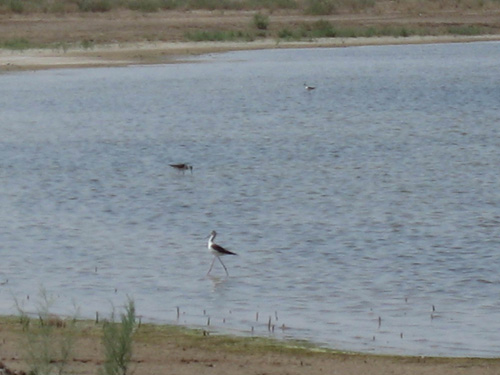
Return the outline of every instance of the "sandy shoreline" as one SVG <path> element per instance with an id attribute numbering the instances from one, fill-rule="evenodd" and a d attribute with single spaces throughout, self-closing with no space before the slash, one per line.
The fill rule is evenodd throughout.
<path id="1" fill-rule="evenodd" d="M 500 373 L 500 359 L 411 357 L 348 353 L 325 350 L 292 342 L 271 340 L 254 337 L 241 338 L 208 334 L 203 330 L 192 330 L 174 326 L 144 324 L 137 329 L 133 341 L 133 354 L 131 364 L 131 373 L 142 375 L 174 374 L 183 375 L 215 374 L 219 375 L 304 374 L 312 375 L 327 374 L 358 375 L 366 374 L 375 375 L 399 374 L 416 375 L 458 375 L 462 374 L 491 375 Z M 103 349 L 101 343 L 102 325 L 87 321 L 77 321 L 71 332 L 74 338 L 70 357 L 65 365 L 65 373 L 88 375 L 97 373 L 103 362 Z M 27 361 L 26 340 L 35 338 L 24 330 L 19 318 L 11 317 L 0 317 L 0 360 L 7 369 L 14 371 L 27 371 L 31 368 Z M 68 327 L 62 324 L 52 327 L 50 342 L 56 347 L 58 340 L 67 333 Z"/>
<path id="2" fill-rule="evenodd" d="M 266 39 L 248 42 L 135 42 L 98 45 L 87 49 L 82 48 L 54 49 L 0 50 L 0 71 L 33 70 L 56 68 L 102 67 L 175 63 L 192 56 L 230 51 L 287 48 L 328 48 L 358 46 L 378 45 L 418 44 L 469 42 L 482 41 L 500 41 L 500 35 L 483 35 L 479 36 L 423 36 L 399 37 L 341 38 L 319 39 L 311 41 L 282 41 L 271 39 Z"/>
<path id="3" fill-rule="evenodd" d="M 278 10 L 270 12 L 268 29 L 260 36 L 252 22 L 255 11 L 210 11 L 204 10 L 182 11 L 165 11 L 154 13 L 143 13 L 120 9 L 102 13 L 87 13 L 77 12 L 62 14 L 40 13 L 14 14 L 0 14 L 0 47 L 0 71 L 79 67 L 96 67 L 170 63 L 182 61 L 186 57 L 208 53 L 244 50 L 286 48 L 341 47 L 371 45 L 432 43 L 443 43 L 500 40 L 500 7 L 458 8 L 454 6 L 432 9 L 433 3 L 428 3 L 429 9 L 408 9 L 393 2 L 381 2 L 376 8 L 369 11 L 316 16 L 306 15 L 299 10 Z M 398 32 L 389 37 L 365 37 L 292 40 L 277 39 L 281 30 L 298 30 L 303 27 L 310 27 L 321 20 L 340 30 L 360 30 L 370 27 L 377 29 L 406 28 L 414 31 L 407 37 L 397 37 Z M 249 33 L 254 36 L 254 41 L 187 42 L 186 34 L 208 30 Z M 466 34 L 471 28 L 480 35 L 454 35 L 453 29 Z M 40 49 L 20 49 L 24 46 L 31 48 L 44 47 Z"/>

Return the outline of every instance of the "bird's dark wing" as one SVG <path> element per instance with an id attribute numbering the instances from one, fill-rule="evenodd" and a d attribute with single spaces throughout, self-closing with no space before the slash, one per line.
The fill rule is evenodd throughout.
<path id="1" fill-rule="evenodd" d="M 212 244 L 213 249 L 222 254 L 227 255 L 237 255 L 237 254 L 226 249 L 221 246 L 216 244 Z"/>

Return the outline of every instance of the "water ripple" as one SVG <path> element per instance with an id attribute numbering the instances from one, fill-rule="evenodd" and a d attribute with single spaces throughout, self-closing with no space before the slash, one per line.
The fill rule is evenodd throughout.
<path id="1" fill-rule="evenodd" d="M 84 317 L 93 318 L 98 310 L 102 315 L 133 297 L 143 320 L 207 327 L 233 333 L 307 339 L 335 348 L 368 352 L 463 356 L 496 356 L 499 350 L 499 281 L 496 268 L 500 238 L 498 173 L 500 140 L 497 135 L 499 86 L 498 42 L 425 46 L 402 46 L 241 52 L 217 55 L 210 64 L 189 64 L 111 69 L 61 70 L 0 75 L 1 140 L 0 177 L 2 264 L 0 271 L 0 313 L 15 313 L 14 298 L 34 312 L 40 284 L 56 296 L 55 310 L 71 315 L 75 303 Z M 213 277 L 204 277 L 212 259 L 205 246 L 211 229 L 218 229 L 220 242 L 240 255 L 226 260 L 231 276 L 216 268 Z M 195 166 L 193 173 L 178 173 L 167 165 L 174 162 L 187 162 Z M 318 85 L 314 92 L 303 91 L 304 80 Z"/>

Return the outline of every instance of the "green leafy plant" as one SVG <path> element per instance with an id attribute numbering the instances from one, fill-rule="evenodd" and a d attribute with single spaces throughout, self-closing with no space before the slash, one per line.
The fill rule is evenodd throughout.
<path id="1" fill-rule="evenodd" d="M 121 315 L 121 323 L 115 322 L 115 311 L 112 312 L 110 320 L 103 324 L 103 333 L 102 342 L 105 356 L 105 360 L 102 368 L 99 373 L 102 375 L 126 375 L 129 369 L 132 353 L 132 342 L 136 327 L 136 320 L 135 305 L 133 300 L 129 299 L 128 303 L 125 307 L 125 313 Z"/>
<path id="2" fill-rule="evenodd" d="M 254 36 L 248 32 L 236 31 L 212 30 L 214 31 L 204 30 L 196 30 L 198 31 L 184 33 L 187 40 L 200 42 L 201 41 L 230 41 L 241 40 L 250 41 L 254 39 Z"/>
<path id="3" fill-rule="evenodd" d="M 337 3 L 333 0 L 306 0 L 305 13 L 313 15 L 329 15 L 334 13 L 337 6 Z"/>
<path id="4" fill-rule="evenodd" d="M 106 12 L 111 10 L 113 6 L 110 0 L 78 0 L 77 4 L 78 4 L 79 9 L 84 12 Z"/>
<path id="5" fill-rule="evenodd" d="M 16 39 L 5 40 L 7 41 L 0 42 L 0 48 L 8 49 L 13 50 L 22 50 L 35 47 L 26 39 L 22 38 L 14 38 Z"/>
<path id="6" fill-rule="evenodd" d="M 10 0 L 9 5 L 10 10 L 15 13 L 23 13 L 25 10 L 25 6 L 21 0 Z"/>
<path id="7" fill-rule="evenodd" d="M 162 2 L 159 0 L 130 0 L 128 4 L 128 7 L 132 10 L 136 10 L 141 11 L 146 13 L 157 12 L 162 6 Z"/>
<path id="8" fill-rule="evenodd" d="M 30 319 L 27 313 L 16 299 L 16 306 L 20 315 L 20 319 L 25 335 L 25 339 L 22 344 L 25 359 L 29 367 L 29 374 L 34 375 L 50 375 L 55 374 L 62 375 L 66 373 L 67 366 L 72 356 L 76 331 L 76 315 L 71 319 L 63 320 L 58 316 L 49 312 L 54 300 L 43 287 L 40 291 L 40 299 L 37 309 L 37 319 Z"/>
<path id="9" fill-rule="evenodd" d="M 266 15 L 261 13 L 262 12 L 257 12 L 259 13 L 254 14 L 253 18 L 253 22 L 256 28 L 260 30 L 267 30 L 267 29 L 269 25 L 269 16 Z"/>

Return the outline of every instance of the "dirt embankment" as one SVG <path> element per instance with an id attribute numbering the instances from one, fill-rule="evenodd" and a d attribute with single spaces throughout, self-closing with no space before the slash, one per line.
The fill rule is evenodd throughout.
<path id="1" fill-rule="evenodd" d="M 446 9 L 430 13 L 403 13 L 389 9 L 360 14 L 346 14 L 327 16 L 306 16 L 297 11 L 275 11 L 269 15 L 269 26 L 265 37 L 250 41 L 204 42 L 186 42 L 186 34 L 202 30 L 213 30 L 243 32 L 252 28 L 253 11 L 163 11 L 155 13 L 143 13 L 120 9 L 104 13 L 34 14 L 0 14 L 0 44 L 13 43 L 20 40 L 29 41 L 30 46 L 52 46 L 48 48 L 10 49 L 0 49 L 0 70 L 33 69 L 56 67 L 80 67 L 159 63 L 171 62 L 173 57 L 243 49 L 329 47 L 374 44 L 399 44 L 486 40 L 500 40 L 500 9 L 487 9 L 470 11 Z M 415 27 L 428 30 L 432 36 L 350 38 L 346 37 L 295 41 L 289 41 L 272 37 L 281 29 L 293 30 L 320 20 L 326 21 L 341 28 L 378 27 L 394 27 L 403 25 L 409 28 Z M 450 25 L 465 27 L 476 26 L 489 29 L 491 33 L 475 36 L 455 36 L 443 31 Z"/>

